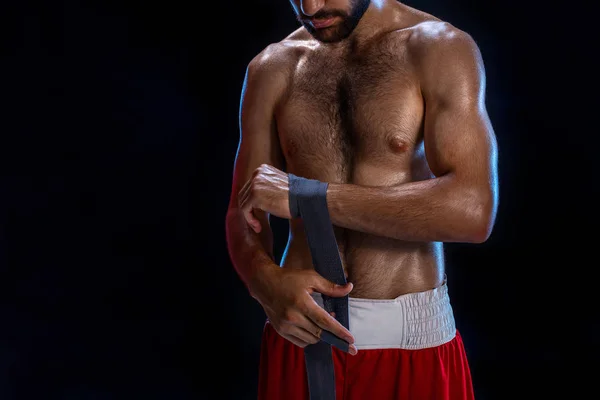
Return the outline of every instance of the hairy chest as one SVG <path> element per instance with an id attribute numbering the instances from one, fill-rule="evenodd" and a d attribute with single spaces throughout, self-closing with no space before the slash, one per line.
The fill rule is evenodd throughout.
<path id="1" fill-rule="evenodd" d="M 398 172 L 409 169 L 422 144 L 423 101 L 414 72 L 409 65 L 402 65 L 402 59 L 373 54 L 359 59 L 342 61 L 325 57 L 309 56 L 301 58 L 294 72 L 285 101 L 281 105 L 276 116 L 279 137 L 289 170 L 310 178 L 326 180 L 330 182 L 357 182 L 365 171 L 379 171 L 380 177 L 385 179 L 386 170 Z M 369 177 L 370 183 L 378 184 L 377 177 L 370 173 Z"/>

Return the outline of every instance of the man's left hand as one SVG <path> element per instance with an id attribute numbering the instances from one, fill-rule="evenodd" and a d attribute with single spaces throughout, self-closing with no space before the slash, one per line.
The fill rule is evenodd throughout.
<path id="1" fill-rule="evenodd" d="M 251 179 L 247 181 L 238 194 L 239 207 L 242 211 L 248 223 L 255 232 L 259 233 L 262 229 L 259 221 L 253 213 L 253 209 L 259 209 L 281 218 L 291 219 L 291 215 L 289 207 L 289 183 L 288 174 L 270 165 L 263 164 L 255 170 Z"/>

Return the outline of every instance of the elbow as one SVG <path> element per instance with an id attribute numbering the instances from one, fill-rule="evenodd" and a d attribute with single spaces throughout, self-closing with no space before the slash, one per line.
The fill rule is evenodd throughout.
<path id="1" fill-rule="evenodd" d="M 486 242 L 489 238 L 491 236 L 493 224 L 487 221 L 482 219 L 481 221 L 477 221 L 473 230 L 470 234 L 469 242 L 475 244 L 481 244 Z"/>
<path id="2" fill-rule="evenodd" d="M 466 233 L 468 243 L 480 244 L 485 242 L 488 240 L 492 233 L 495 221 L 496 207 L 496 203 L 495 196 L 490 193 L 485 193 L 474 197 L 470 202 L 470 206 L 467 211 L 469 223 L 463 225 L 469 229 Z"/>

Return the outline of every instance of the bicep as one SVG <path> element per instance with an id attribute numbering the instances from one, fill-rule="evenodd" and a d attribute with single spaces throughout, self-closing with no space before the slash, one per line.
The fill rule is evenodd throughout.
<path id="1" fill-rule="evenodd" d="M 457 178 L 470 183 L 484 183 L 494 178 L 496 165 L 496 142 L 494 133 L 486 109 L 476 104 L 445 104 L 438 104 L 430 109 L 425 119 L 425 130 L 424 137 L 426 157 L 431 170 L 436 176 L 454 174 Z"/>
<path id="2" fill-rule="evenodd" d="M 429 63 L 429 67 L 424 76 L 423 91 L 425 102 L 424 140 L 427 160 L 432 171 L 437 176 L 451 174 L 466 183 L 477 185 L 489 185 L 495 181 L 496 167 L 496 138 L 485 105 L 485 72 L 480 52 L 472 38 L 463 32 L 449 37 L 446 43 L 440 43 L 435 54 L 435 63 Z"/>
<path id="3" fill-rule="evenodd" d="M 254 59 L 248 66 L 244 80 L 240 102 L 239 117 L 239 123 L 240 137 L 234 167 L 230 208 L 236 207 L 239 192 L 247 181 L 251 178 L 254 171 L 262 164 L 268 164 L 283 170 L 284 160 L 279 142 L 274 115 L 274 110 L 277 99 L 279 86 L 273 79 L 269 80 L 263 66 L 258 65 Z"/>

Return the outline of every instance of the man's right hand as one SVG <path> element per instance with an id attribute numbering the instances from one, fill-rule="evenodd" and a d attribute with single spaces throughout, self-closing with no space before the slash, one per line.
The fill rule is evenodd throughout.
<path id="1" fill-rule="evenodd" d="M 325 279 L 314 270 L 310 269 L 291 269 L 275 266 L 271 268 L 266 268 L 257 276 L 249 287 L 251 294 L 262 306 L 271 324 L 280 335 L 295 344 L 303 348 L 319 341 L 323 330 L 328 331 L 349 343 L 349 354 L 356 354 L 358 349 L 353 345 L 354 339 L 350 332 L 331 315 L 316 303 L 310 293 L 317 292 L 332 297 L 342 297 L 350 293 L 353 287 L 351 283 L 341 286 Z"/>

